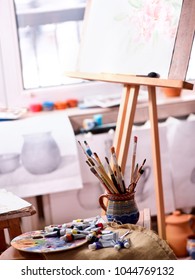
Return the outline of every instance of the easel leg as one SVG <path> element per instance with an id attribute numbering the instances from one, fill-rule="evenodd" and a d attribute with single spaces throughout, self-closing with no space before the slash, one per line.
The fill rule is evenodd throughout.
<path id="1" fill-rule="evenodd" d="M 149 117 L 151 125 L 152 139 L 152 146 L 153 160 L 154 168 L 155 190 L 156 194 L 157 212 L 158 233 L 161 238 L 165 240 L 166 238 L 165 225 L 165 221 L 164 200 L 163 194 L 162 177 L 161 170 L 160 149 L 159 139 L 158 128 L 158 119 L 157 115 L 156 96 L 156 91 L 155 87 L 150 86 L 148 87 L 149 101 Z"/>
<path id="2" fill-rule="evenodd" d="M 137 101 L 139 90 L 139 86 L 127 85 L 125 85 L 119 110 L 118 116 L 114 141 L 114 145 L 116 150 L 116 154 L 118 159 L 119 164 L 121 167 L 122 172 L 124 173 L 128 153 L 131 134 L 133 124 Z"/>

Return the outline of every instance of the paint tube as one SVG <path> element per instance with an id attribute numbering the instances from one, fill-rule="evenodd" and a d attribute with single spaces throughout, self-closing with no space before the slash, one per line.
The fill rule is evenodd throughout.
<path id="1" fill-rule="evenodd" d="M 51 232 L 56 231 L 60 229 L 64 229 L 68 226 L 65 224 L 61 224 L 63 225 L 53 225 L 45 226 L 44 230 L 47 232 Z"/>
<path id="2" fill-rule="evenodd" d="M 129 248 L 131 246 L 130 239 L 126 239 L 125 241 L 124 239 L 124 246 L 125 248 Z"/>
<path id="3" fill-rule="evenodd" d="M 66 242 L 71 242 L 78 239 L 82 239 L 86 238 L 86 235 L 84 234 L 73 234 L 70 233 L 66 234 L 60 238 Z"/>
<path id="4" fill-rule="evenodd" d="M 89 227 L 84 230 L 86 230 L 95 231 L 97 228 L 102 230 L 106 227 L 107 223 L 105 222 L 96 222 L 98 221 L 91 223 Z"/>
<path id="5" fill-rule="evenodd" d="M 102 230 L 101 234 L 102 232 L 102 235 L 113 233 L 113 231 L 109 230 Z"/>
<path id="6" fill-rule="evenodd" d="M 71 231 L 72 234 L 83 234 L 87 235 L 91 232 L 83 230 L 79 230 L 75 228 L 74 227 Z"/>
<path id="7" fill-rule="evenodd" d="M 86 222 L 82 223 L 84 222 L 80 222 L 76 223 L 73 223 L 71 227 L 73 230 L 73 228 L 77 228 L 79 230 L 89 230 L 87 229 L 90 225 L 90 223 L 88 222 L 84 223 Z"/>
<path id="8" fill-rule="evenodd" d="M 51 232 L 46 233 L 45 232 L 44 237 L 48 238 L 51 237 L 58 237 L 62 236 L 66 233 L 66 229 L 59 229 L 55 230 Z"/>
<path id="9" fill-rule="evenodd" d="M 130 240 L 128 239 L 124 239 L 126 240 L 118 240 L 114 246 L 114 248 L 118 251 L 122 248 L 129 248 L 130 246 Z"/>
<path id="10" fill-rule="evenodd" d="M 95 235 L 91 234 L 90 234 L 86 236 L 86 240 L 90 243 L 96 242 L 99 241 L 99 237 Z"/>
<path id="11" fill-rule="evenodd" d="M 112 233 L 105 234 L 100 236 L 100 240 L 111 240 L 111 239 L 115 241 L 118 240 L 118 232 L 110 232 Z"/>
<path id="12" fill-rule="evenodd" d="M 99 233 L 96 231 L 92 231 L 94 232 L 90 232 L 86 237 L 87 241 L 90 242 L 96 241 L 100 239 L 97 237 Z"/>
<path id="13" fill-rule="evenodd" d="M 77 223 L 84 222 L 84 220 L 82 219 L 77 219 L 72 221 L 73 223 Z"/>
<path id="14" fill-rule="evenodd" d="M 88 248 L 91 250 L 97 250 L 103 248 L 114 247 L 115 242 L 113 241 L 115 240 L 100 240 L 102 241 L 98 241 L 88 245 Z"/>

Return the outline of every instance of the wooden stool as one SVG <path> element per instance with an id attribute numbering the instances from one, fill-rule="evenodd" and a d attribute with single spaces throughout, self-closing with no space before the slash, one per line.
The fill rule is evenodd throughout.
<path id="1" fill-rule="evenodd" d="M 31 204 L 31 206 L 20 209 L 20 210 L 8 212 L 6 213 L 0 214 L 0 252 L 4 251 L 7 247 L 7 246 L 4 233 L 4 229 L 8 229 L 9 236 L 10 240 L 19 235 L 22 233 L 21 226 L 20 221 L 21 223 L 21 217 L 30 216 L 35 214 L 36 212 L 35 208 Z"/>
<path id="2" fill-rule="evenodd" d="M 139 219 L 137 223 L 137 225 L 141 226 L 149 230 L 153 229 L 152 228 L 151 223 L 151 216 L 150 209 L 148 208 L 144 208 L 144 209 L 140 211 L 140 215 Z"/>

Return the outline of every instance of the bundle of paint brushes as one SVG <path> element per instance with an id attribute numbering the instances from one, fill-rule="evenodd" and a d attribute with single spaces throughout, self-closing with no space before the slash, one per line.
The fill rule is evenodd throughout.
<path id="1" fill-rule="evenodd" d="M 126 188 L 123 174 L 117 160 L 116 152 L 114 147 L 111 147 L 111 158 L 112 166 L 109 160 L 106 156 L 105 158 L 107 166 L 107 171 L 102 162 L 96 152 L 93 152 L 86 141 L 84 141 L 84 147 L 78 140 L 78 142 L 87 158 L 86 162 L 89 166 L 90 170 L 99 180 L 105 188 L 106 192 L 109 194 L 115 194 L 134 193 L 137 184 L 140 178 L 144 171 L 143 167 L 146 161 L 146 158 L 140 167 L 137 163 L 135 167 L 136 156 L 137 136 L 134 136 L 134 146 L 132 160 L 131 173 L 131 177 L 130 182 Z"/>

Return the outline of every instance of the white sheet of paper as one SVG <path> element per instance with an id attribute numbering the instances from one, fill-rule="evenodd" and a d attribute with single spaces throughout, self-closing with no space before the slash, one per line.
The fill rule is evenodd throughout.
<path id="1" fill-rule="evenodd" d="M 133 144 L 133 140 L 134 136 L 138 136 L 137 149 L 136 162 L 140 166 L 145 158 L 146 162 L 144 166 L 145 172 L 140 178 L 137 185 L 136 190 L 135 198 L 139 209 L 150 208 L 151 215 L 157 215 L 156 196 L 154 182 L 153 160 L 152 156 L 151 131 L 149 123 L 144 124 L 146 125 L 138 126 L 133 126 L 132 134 L 131 139 L 125 172 L 125 181 L 130 183 L 131 167 L 132 154 Z M 175 208 L 172 181 L 171 177 L 169 156 L 166 129 L 167 131 L 166 123 L 161 123 L 163 124 L 159 124 L 159 136 L 161 156 L 161 163 L 162 179 L 164 198 L 164 204 L 166 213 L 172 212 Z"/>
<path id="2" fill-rule="evenodd" d="M 21 155 L 22 148 L 24 143 L 24 134 L 42 133 L 50 131 L 53 138 L 57 144 L 60 150 L 61 160 L 60 165 L 53 172 L 43 173 L 38 175 L 30 173 L 29 171 L 25 169 L 21 161 L 20 164 L 16 170 L 10 173 L 0 174 L 0 187 L 12 192 L 21 197 L 27 197 L 52 193 L 81 188 L 82 186 L 82 180 L 80 172 L 80 167 L 78 157 L 78 150 L 75 135 L 69 119 L 65 111 L 57 111 L 44 114 L 36 114 L 31 117 L 14 121 L 2 122 L 0 126 L 0 133 L 1 137 L 0 146 L 0 155 L 8 153 L 18 153 Z"/>
<path id="3" fill-rule="evenodd" d="M 173 118 L 169 118 L 167 122 L 168 128 L 168 138 L 170 158 L 172 178 L 173 180 L 173 187 L 174 191 L 175 201 L 176 208 L 194 207 L 195 203 L 195 147 L 194 149 L 195 141 L 195 115 L 191 115 L 187 120 L 180 120 Z"/>
<path id="4" fill-rule="evenodd" d="M 9 192 L 8 192 L 4 189 L 0 189 L 0 214 L 7 213 L 7 212 L 16 211 L 23 208 L 31 206 L 32 205 L 28 202 L 14 195 L 13 193 Z"/>

